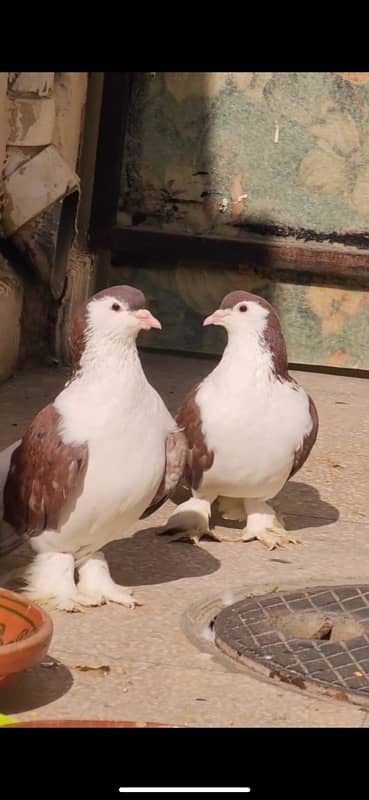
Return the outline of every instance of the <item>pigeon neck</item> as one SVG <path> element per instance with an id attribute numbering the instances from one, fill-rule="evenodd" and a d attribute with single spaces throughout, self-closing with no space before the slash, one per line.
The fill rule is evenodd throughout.
<path id="1" fill-rule="evenodd" d="M 117 381 L 123 381 L 126 386 L 127 382 L 133 383 L 143 375 L 143 370 L 139 357 L 135 340 L 130 340 L 123 343 L 114 341 L 110 342 L 96 343 L 90 339 L 81 358 L 79 376 L 87 381 L 92 378 L 94 382 L 100 381 L 104 383 L 107 379 L 111 385 Z"/>
<path id="2" fill-rule="evenodd" d="M 229 337 L 227 345 L 224 351 L 222 359 L 219 365 L 223 371 L 241 376 L 249 377 L 253 380 L 257 379 L 272 380 L 274 373 L 272 355 L 270 349 L 265 346 L 265 344 L 258 333 L 250 333 L 247 338 L 234 332 Z"/>

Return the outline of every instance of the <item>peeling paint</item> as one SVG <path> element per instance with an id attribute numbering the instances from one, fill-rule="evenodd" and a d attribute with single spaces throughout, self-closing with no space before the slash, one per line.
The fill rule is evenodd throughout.
<path id="1" fill-rule="evenodd" d="M 26 98 L 18 98 L 10 101 L 9 108 L 9 129 L 8 147 L 13 145 L 27 147 L 46 146 L 52 142 L 55 121 L 55 102 L 53 98 L 47 99 L 39 99 L 35 100 Z"/>
<path id="2" fill-rule="evenodd" d="M 3 247 L 6 253 L 18 251 L 20 268 L 28 271 L 24 294 L 21 338 L 14 336 L 15 358 L 25 363 L 30 359 L 46 356 L 56 342 L 58 323 L 58 309 L 64 296 L 68 274 L 70 252 L 76 233 L 76 221 L 79 199 L 79 178 L 76 170 L 79 153 L 87 86 L 87 73 L 19 73 L 0 73 L 0 134 L 5 133 L 4 141 L 0 138 L 0 157 L 4 151 L 3 191 L 1 196 L 2 236 L 11 240 L 11 246 L 5 241 Z M 2 379 L 1 362 L 3 343 L 0 336 L 0 380 Z M 0 284 L 0 298 L 5 297 L 4 286 Z M 84 283 L 88 284 L 84 270 L 82 270 Z M 3 111 L 7 127 L 1 117 Z"/>
<path id="3" fill-rule="evenodd" d="M 79 177 L 69 166 L 53 145 L 50 145 L 18 168 L 5 181 L 5 196 L 3 218 L 3 229 L 7 237 L 13 234 L 24 225 L 53 204 L 67 195 L 79 189 Z"/>
<path id="4" fill-rule="evenodd" d="M 72 169 L 76 169 L 81 141 L 81 136 L 87 88 L 87 73 L 78 73 L 69 72 L 65 73 L 56 73 L 55 77 L 54 92 L 56 111 L 55 127 L 53 137 L 53 143 L 57 148 Z"/>
<path id="5" fill-rule="evenodd" d="M 52 93 L 54 82 L 54 72 L 9 72 L 8 85 L 10 94 L 35 95 L 42 97 L 47 97 Z"/>

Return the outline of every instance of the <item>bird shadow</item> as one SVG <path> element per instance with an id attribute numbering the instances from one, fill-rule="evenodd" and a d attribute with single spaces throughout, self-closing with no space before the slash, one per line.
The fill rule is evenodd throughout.
<path id="1" fill-rule="evenodd" d="M 298 518 L 298 529 L 321 527 L 329 525 L 338 521 L 340 516 L 339 510 L 335 506 L 321 498 L 319 490 L 315 487 L 303 482 L 292 481 L 287 483 L 272 503 L 276 510 L 281 512 L 285 517 L 285 526 L 287 530 L 296 529 L 296 518 Z"/>
<path id="2" fill-rule="evenodd" d="M 339 511 L 335 506 L 321 498 L 319 490 L 315 487 L 303 482 L 291 481 L 286 484 L 281 491 L 270 503 L 276 511 L 281 513 L 284 517 L 284 524 L 287 531 L 298 529 L 321 527 L 332 524 L 338 521 L 340 515 Z M 246 519 L 238 520 L 229 520 L 224 518 L 215 502 L 212 508 L 211 525 L 229 529 L 240 530 L 245 527 Z M 186 487 L 180 486 L 177 490 L 172 499 L 177 506 L 190 498 L 191 494 Z"/>
<path id="3" fill-rule="evenodd" d="M 73 685 L 73 676 L 67 667 L 60 662 L 48 657 L 39 664 L 21 673 L 7 686 L 1 689 L 1 712 L 5 714 L 15 714 L 38 709 L 55 701 L 67 693 Z"/>
<path id="4" fill-rule="evenodd" d="M 119 584 L 126 586 L 139 586 L 166 583 L 185 578 L 201 577 L 216 572 L 220 567 L 220 562 L 205 550 L 187 543 L 170 541 L 168 537 L 160 535 L 160 528 L 148 528 L 137 532 L 130 538 L 117 541 L 108 545 L 104 549 L 113 579 Z"/>

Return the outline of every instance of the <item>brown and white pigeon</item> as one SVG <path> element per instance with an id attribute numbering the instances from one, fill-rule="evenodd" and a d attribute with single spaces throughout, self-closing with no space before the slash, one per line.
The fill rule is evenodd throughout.
<path id="1" fill-rule="evenodd" d="M 185 431 L 189 449 L 186 480 L 192 491 L 192 497 L 177 507 L 169 518 L 163 533 L 180 530 L 175 539 L 188 538 L 197 543 L 204 534 L 217 539 L 227 539 L 209 528 L 211 506 L 217 498 L 224 517 L 248 519 L 241 540 L 258 539 L 270 548 L 296 541 L 289 536 L 268 501 L 277 495 L 288 480 L 303 466 L 316 440 L 318 431 L 318 415 L 315 405 L 304 389 L 289 375 L 286 347 L 279 319 L 273 307 L 262 298 L 244 291 L 234 291 L 224 297 L 219 309 L 205 319 L 203 324 L 223 326 L 228 333 L 228 342 L 218 366 L 187 395 L 176 416 L 178 426 Z M 241 500 L 243 508 L 240 516 L 235 509 Z"/>
<path id="2" fill-rule="evenodd" d="M 142 291 L 128 286 L 114 286 L 96 294 L 77 312 L 71 326 L 70 343 L 73 365 L 71 378 L 59 395 L 34 418 L 21 441 L 14 444 L 0 455 L 3 490 L 3 520 L 0 529 L 0 556 L 27 539 L 35 555 L 26 575 L 25 593 L 39 602 L 49 602 L 56 608 L 73 611 L 81 606 L 98 605 L 109 601 L 133 607 L 135 603 L 128 591 L 114 582 L 101 549 L 110 542 L 129 536 L 140 518 L 147 516 L 161 504 L 175 487 L 182 474 L 186 459 L 186 441 L 159 395 L 146 379 L 136 346 L 139 331 L 162 327 L 146 307 L 146 301 Z M 75 583 L 75 568 L 80 579 Z"/>

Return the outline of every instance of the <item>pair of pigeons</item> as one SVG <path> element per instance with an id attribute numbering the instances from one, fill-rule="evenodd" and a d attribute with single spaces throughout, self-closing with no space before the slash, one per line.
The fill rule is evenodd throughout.
<path id="1" fill-rule="evenodd" d="M 59 395 L 34 418 L 24 436 L 0 454 L 0 498 L 3 504 L 0 532 L 0 556 L 10 552 L 22 542 L 29 541 L 34 555 L 25 575 L 25 593 L 31 598 L 68 611 L 112 601 L 132 608 L 136 604 L 131 594 L 113 581 L 102 548 L 109 543 L 129 535 L 138 521 L 152 513 L 168 498 L 184 477 L 192 497 L 176 508 L 165 526 L 197 541 L 205 534 L 220 538 L 209 526 L 212 504 L 220 497 L 226 503 L 242 500 L 247 523 L 241 538 L 245 541 L 257 538 L 269 547 L 291 541 L 268 502 L 304 464 L 317 437 L 318 417 L 313 401 L 289 375 L 285 343 L 276 311 L 264 299 L 240 290 L 226 295 L 219 308 L 202 324 L 224 326 L 229 338 L 220 363 L 185 399 L 174 420 L 156 390 L 146 380 L 135 342 L 140 331 L 161 327 L 160 322 L 149 312 L 143 292 L 130 286 L 114 286 L 95 294 L 75 315 L 70 329 L 71 377 Z"/>

